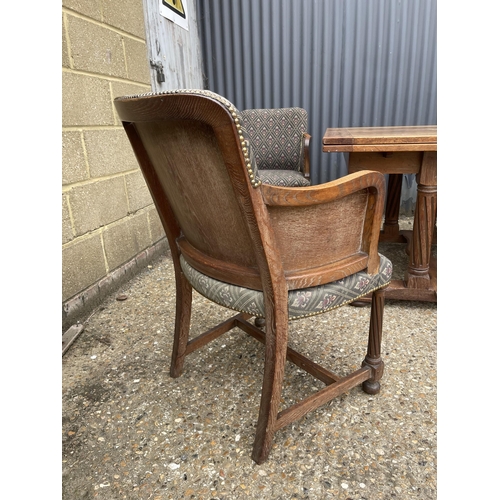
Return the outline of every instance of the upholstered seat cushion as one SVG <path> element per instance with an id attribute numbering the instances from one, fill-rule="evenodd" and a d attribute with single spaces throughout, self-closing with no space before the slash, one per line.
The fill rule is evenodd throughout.
<path id="1" fill-rule="evenodd" d="M 316 315 L 347 304 L 389 284 L 392 274 L 393 267 L 391 261 L 381 254 L 378 274 L 370 275 L 363 271 L 334 282 L 319 286 L 289 291 L 288 295 L 289 319 L 295 319 Z M 216 280 L 199 272 L 187 263 L 181 255 L 181 266 L 186 277 L 194 289 L 207 298 L 221 305 L 234 310 L 248 313 L 257 317 L 265 317 L 263 292 L 241 287 Z"/>
<path id="2" fill-rule="evenodd" d="M 276 186 L 287 187 L 302 187 L 309 186 L 310 184 L 309 180 L 300 172 L 292 170 L 266 170 L 262 169 L 258 171 L 258 176 L 262 183 Z"/>

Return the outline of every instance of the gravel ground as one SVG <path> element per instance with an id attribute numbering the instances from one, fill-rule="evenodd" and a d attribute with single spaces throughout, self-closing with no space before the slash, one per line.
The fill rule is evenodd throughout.
<path id="1" fill-rule="evenodd" d="M 62 374 L 62 500 L 93 499 L 306 499 L 437 499 L 436 414 L 436 303 L 387 301 L 385 309 L 383 351 L 385 370 L 380 395 L 370 397 L 357 387 L 277 433 L 268 462 L 258 466 L 250 458 L 257 418 L 263 369 L 263 346 L 236 328 L 186 358 L 183 376 L 173 380 L 169 375 L 175 300 L 175 287 L 171 259 L 167 256 L 155 262 L 114 294 L 85 322 L 85 329 L 63 357 Z M 296 349 L 341 374 L 359 366 L 365 354 L 370 308 L 348 306 L 326 314 L 290 323 L 290 344 Z M 283 395 L 283 406 L 307 395 L 323 385 L 292 364 L 287 365 Z M 233 314 L 194 293 L 192 335 L 198 334 Z M 404 268 L 406 257 L 393 244 L 381 249 L 395 263 L 395 278 Z"/>

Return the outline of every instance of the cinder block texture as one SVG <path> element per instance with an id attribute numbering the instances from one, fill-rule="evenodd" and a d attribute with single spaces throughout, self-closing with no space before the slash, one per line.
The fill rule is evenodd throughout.
<path id="1" fill-rule="evenodd" d="M 139 214 L 131 216 L 124 220 L 107 227 L 103 231 L 103 237 L 105 252 L 108 264 L 110 270 L 116 269 L 117 267 L 131 259 L 142 250 L 151 245 L 151 240 L 149 231 L 147 214 L 144 212 Z"/>
<path id="2" fill-rule="evenodd" d="M 67 300 L 82 290 L 93 284 L 99 279 L 106 274 L 106 269 L 100 234 L 96 234 L 90 237 L 81 239 L 69 244 L 63 248 L 62 257 L 62 277 L 63 301 Z"/>
<path id="3" fill-rule="evenodd" d="M 103 23 L 109 24 L 143 39 L 145 38 L 144 16 L 143 5 L 142 1 L 132 0 L 121 0 L 119 3 L 107 1 L 102 2 Z"/>
<path id="4" fill-rule="evenodd" d="M 128 212 L 128 206 L 123 176 L 114 178 L 102 180 L 76 187 L 68 191 L 69 200 L 73 217 L 75 229 L 77 236 L 81 235 L 118 220 L 126 216 Z"/>
<path id="5" fill-rule="evenodd" d="M 147 93 L 151 91 L 151 85 L 140 85 L 124 83 L 122 82 L 112 81 L 111 84 L 112 91 L 112 95 L 113 99 L 117 97 L 128 95 L 133 95 Z M 118 119 L 116 123 L 120 123 Z"/>
<path id="6" fill-rule="evenodd" d="M 85 180 L 89 178 L 85 156 L 81 132 L 77 131 L 68 131 L 62 133 L 62 183 L 65 185 Z"/>
<path id="7" fill-rule="evenodd" d="M 128 197 L 129 199 L 129 207 L 131 212 L 135 212 L 152 204 L 153 201 L 141 171 L 137 171 L 125 177 Z"/>
<path id="8" fill-rule="evenodd" d="M 62 185 L 63 304 L 78 303 L 78 309 L 84 310 L 90 297 L 94 297 L 93 308 L 102 297 L 116 273 L 126 276 L 132 261 L 137 268 L 145 264 L 136 261 L 150 258 L 153 241 L 161 243 L 164 235 L 150 196 L 129 141 L 114 108 L 113 99 L 118 96 L 151 92 L 149 63 L 142 0 L 62 0 Z"/>
<path id="9" fill-rule="evenodd" d="M 62 79 L 62 124 L 67 127 L 74 126 L 109 125 L 115 125 L 114 113 L 111 99 L 109 82 L 103 79 L 69 72 L 63 72 Z"/>
<path id="10" fill-rule="evenodd" d="M 73 238 L 73 234 L 68 204 L 67 196 L 63 194 L 62 201 L 62 244 L 65 244 Z"/>
<path id="11" fill-rule="evenodd" d="M 156 208 L 154 207 L 148 210 L 148 215 L 152 242 L 155 243 L 165 237 L 166 235 Z"/>
<path id="12" fill-rule="evenodd" d="M 95 178 L 104 176 L 139 169 L 138 164 L 129 141 L 123 128 L 119 128 L 112 130 L 89 130 L 83 132 L 91 178 Z"/>
<path id="13" fill-rule="evenodd" d="M 99 21 L 102 19 L 101 10 L 101 6 L 102 0 L 63 0 L 62 3 L 63 7 L 70 9 L 94 19 Z M 113 2 L 110 3 L 116 8 L 116 4 Z"/>
<path id="14" fill-rule="evenodd" d="M 63 22 L 62 23 L 62 67 L 70 67 L 70 61 L 68 49 L 68 46 L 66 38 L 66 30 L 64 24 L 64 14 L 62 17 Z"/>
<path id="15" fill-rule="evenodd" d="M 86 71 L 123 78 L 127 77 L 122 39 L 121 35 L 107 28 L 81 18 L 67 15 L 67 26 L 71 47 L 71 52 L 74 69 Z"/>
<path id="16" fill-rule="evenodd" d="M 123 43 L 124 43 L 128 77 L 129 79 L 140 82 L 149 83 L 150 79 L 150 68 L 148 60 L 146 44 L 132 39 L 124 38 Z"/>

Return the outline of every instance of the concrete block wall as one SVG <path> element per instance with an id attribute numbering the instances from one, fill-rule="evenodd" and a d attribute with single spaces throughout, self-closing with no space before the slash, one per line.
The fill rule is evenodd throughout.
<path id="1" fill-rule="evenodd" d="M 62 257 L 63 303 L 73 300 L 145 251 L 165 241 L 163 229 L 127 138 L 114 109 L 113 100 L 117 96 L 151 91 L 142 0 L 63 0 L 62 12 Z"/>

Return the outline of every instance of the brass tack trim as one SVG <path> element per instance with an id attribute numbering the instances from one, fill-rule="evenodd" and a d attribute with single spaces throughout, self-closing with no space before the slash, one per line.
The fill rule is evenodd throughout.
<path id="1" fill-rule="evenodd" d="M 389 286 L 390 282 L 388 282 L 356 297 L 345 301 L 332 307 L 319 311 L 315 312 L 311 312 L 303 315 L 288 317 L 289 320 L 296 320 L 310 317 L 322 314 L 344 306 L 353 302 L 373 292 Z M 246 310 L 242 308 L 241 309 L 237 309 L 227 304 L 224 304 L 216 298 L 212 297 L 208 297 L 202 290 L 195 287 L 193 283 L 191 284 L 200 294 L 204 296 L 208 299 L 220 305 L 238 312 L 243 312 L 251 315 L 255 317 L 260 317 L 264 319 L 265 315 L 261 315 L 255 311 Z"/>

